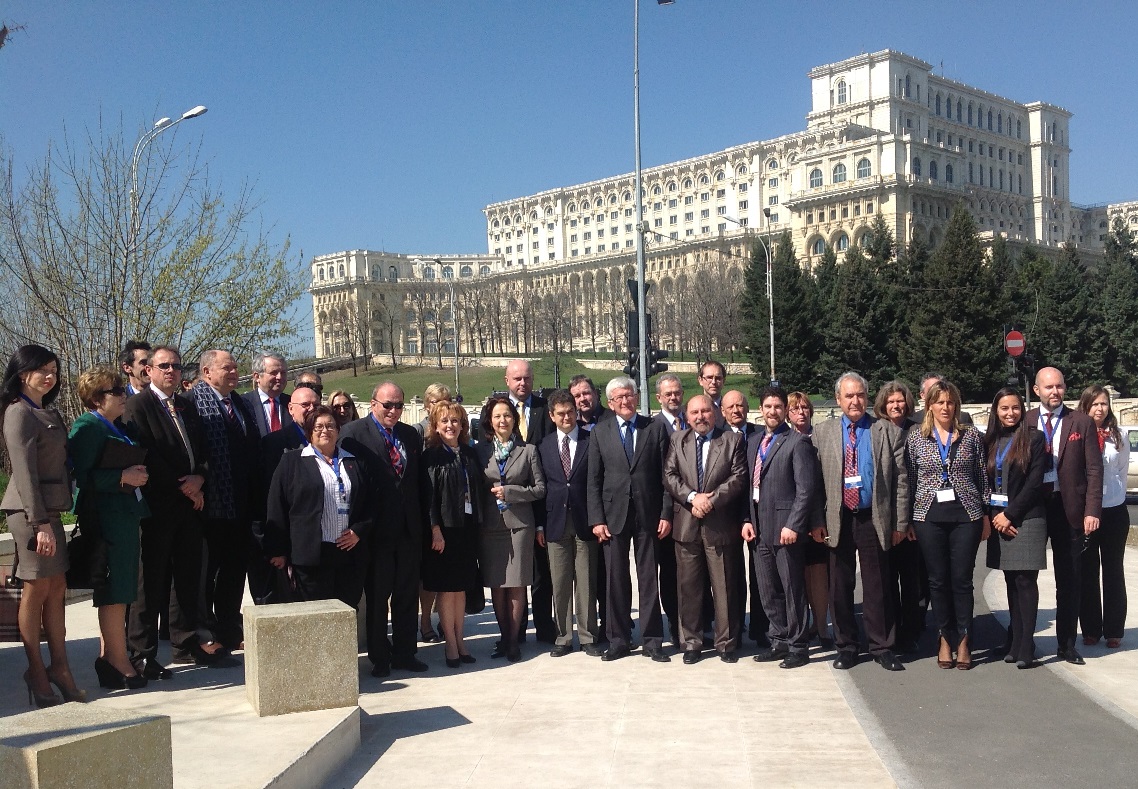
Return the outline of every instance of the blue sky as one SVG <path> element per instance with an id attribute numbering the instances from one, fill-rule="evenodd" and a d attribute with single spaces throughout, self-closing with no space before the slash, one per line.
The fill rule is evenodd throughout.
<path id="1" fill-rule="evenodd" d="M 248 179 L 262 200 L 262 218 L 281 240 L 287 234 L 305 257 L 356 248 L 433 253 L 486 252 L 482 207 L 491 202 L 632 170 L 632 0 L 389 0 L 329 2 L 115 2 L 0 0 L 0 22 L 24 24 L 0 52 L 0 135 L 20 168 L 43 156 L 49 142 L 97 125 L 99 116 L 121 123 L 130 139 L 158 118 L 204 103 L 210 112 L 179 127 L 180 139 L 199 140 L 212 175 L 233 191 Z M 760 2 L 756 0 L 678 0 L 672 7 L 641 0 L 642 161 L 649 166 L 802 129 L 809 104 L 807 70 L 866 51 L 894 48 L 943 67 L 946 75 L 1018 101 L 1046 100 L 1073 111 L 1071 194 L 1076 203 L 1095 203 L 1138 198 L 1137 165 L 1127 132 L 1135 127 L 1134 87 L 1120 73 L 1132 53 L 1130 20 L 1117 4 L 1050 2 Z"/>

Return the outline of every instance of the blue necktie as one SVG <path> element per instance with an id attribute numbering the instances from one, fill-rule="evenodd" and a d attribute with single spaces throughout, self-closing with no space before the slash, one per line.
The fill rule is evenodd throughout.
<path id="1" fill-rule="evenodd" d="M 622 437 L 622 442 L 626 458 L 630 466 L 632 465 L 634 448 L 633 428 L 631 422 L 625 422 L 623 428 L 624 434 Z"/>
<path id="2" fill-rule="evenodd" d="M 696 440 L 696 460 L 697 482 L 697 492 L 703 492 L 704 480 L 704 470 L 703 449 L 705 444 L 708 439 L 704 436 L 698 436 Z"/>

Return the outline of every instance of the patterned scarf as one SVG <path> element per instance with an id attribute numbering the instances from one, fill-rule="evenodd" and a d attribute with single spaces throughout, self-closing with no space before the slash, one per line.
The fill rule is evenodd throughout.
<path id="1" fill-rule="evenodd" d="M 514 448 L 515 444 L 512 438 L 504 444 L 495 436 L 493 443 L 494 447 L 494 457 L 496 461 L 500 463 L 506 461 Z"/>
<path id="2" fill-rule="evenodd" d="M 208 517 L 219 519 L 232 519 L 237 517 L 232 483 L 231 464 L 228 430 L 229 418 L 211 386 L 203 380 L 199 380 L 191 389 L 195 404 L 205 432 L 207 448 L 207 494 L 205 498 L 205 512 Z"/>

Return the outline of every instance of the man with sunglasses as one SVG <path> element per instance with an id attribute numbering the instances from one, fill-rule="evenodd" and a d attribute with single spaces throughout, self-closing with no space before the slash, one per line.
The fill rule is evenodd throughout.
<path id="1" fill-rule="evenodd" d="M 218 665 L 222 656 L 207 653 L 201 646 L 197 633 L 202 565 L 205 466 L 207 459 L 199 417 L 193 401 L 179 392 L 182 372 L 180 351 L 172 346 L 158 346 L 151 351 L 146 371 L 150 386 L 127 400 L 122 421 L 129 438 L 147 450 L 148 481 L 142 490 L 152 515 L 141 522 L 141 568 L 138 601 L 129 608 L 128 643 L 132 659 L 139 673 L 151 680 L 171 678 L 172 673 L 157 660 L 159 611 L 166 603 L 172 578 L 178 605 L 170 608 L 170 639 L 173 646 L 186 652 L 200 665 Z"/>
<path id="2" fill-rule="evenodd" d="M 283 391 L 287 380 L 287 363 L 282 355 L 274 353 L 257 353 L 252 364 L 254 389 L 242 395 L 246 404 L 253 413 L 259 434 L 263 437 L 293 423 L 287 409 L 290 396 Z"/>
<path id="3" fill-rule="evenodd" d="M 375 484 L 374 497 L 381 503 L 370 544 L 371 556 L 365 587 L 367 606 L 367 648 L 373 676 L 387 677 L 393 668 L 416 672 L 427 671 L 427 665 L 415 657 L 421 557 L 423 548 L 423 525 L 420 506 L 422 441 L 414 428 L 401 422 L 404 405 L 404 391 L 392 381 L 378 384 L 372 395 L 369 416 L 343 425 L 339 444 L 367 464 Z M 390 603 L 391 639 L 388 639 L 388 609 Z"/>

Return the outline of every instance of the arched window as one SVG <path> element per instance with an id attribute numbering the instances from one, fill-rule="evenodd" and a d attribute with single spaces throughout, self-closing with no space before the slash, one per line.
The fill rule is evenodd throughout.
<path id="1" fill-rule="evenodd" d="M 325 280 L 325 272 L 323 268 L 322 267 L 318 269 L 318 279 L 322 281 Z"/>
<path id="2" fill-rule="evenodd" d="M 659 185 L 655 185 L 652 189 L 652 192 L 653 196 L 657 196 L 661 194 L 661 189 Z"/>
<path id="3" fill-rule="evenodd" d="M 912 173 L 914 176 L 921 177 L 921 161 L 919 157 L 915 157 L 912 162 Z"/>
<path id="4" fill-rule="evenodd" d="M 495 219 L 492 223 L 492 227 L 497 230 L 500 226 L 499 220 Z"/>
<path id="5" fill-rule="evenodd" d="M 970 103 L 968 106 L 968 115 L 967 122 L 969 126 L 973 125 L 973 105 Z"/>
<path id="6" fill-rule="evenodd" d="M 1003 120 L 1002 113 L 999 113 L 997 117 L 997 133 L 1003 133 Z"/>
<path id="7" fill-rule="evenodd" d="M 941 95 L 938 93 L 935 100 L 935 112 L 939 117 L 942 113 L 941 108 Z"/>
<path id="8" fill-rule="evenodd" d="M 394 282 L 398 280 L 398 270 L 396 266 L 390 266 L 388 276 L 389 281 Z"/>
<path id="9" fill-rule="evenodd" d="M 810 171 L 809 178 L 809 184 L 810 188 L 818 188 L 822 186 L 823 178 L 821 168 L 815 168 Z"/>
<path id="10" fill-rule="evenodd" d="M 741 163 L 736 169 L 736 175 L 743 175 L 747 174 L 748 170 L 747 166 Z"/>
<path id="11" fill-rule="evenodd" d="M 987 115 L 987 128 L 989 131 L 993 130 L 993 111 L 989 108 Z"/>
<path id="12" fill-rule="evenodd" d="M 707 175 L 701 175 L 699 179 L 700 185 L 708 185 L 710 181 Z"/>
<path id="13" fill-rule="evenodd" d="M 442 275 L 443 279 L 453 279 L 453 268 L 450 266 L 445 266 L 442 270 Z"/>
<path id="14" fill-rule="evenodd" d="M 838 237 L 836 241 L 835 248 L 839 252 L 847 250 L 849 246 L 849 236 L 843 232 Z"/>
<path id="15" fill-rule="evenodd" d="M 963 116 L 962 113 L 962 101 L 958 100 L 956 108 L 956 118 L 958 122 L 962 121 Z"/>
<path id="16" fill-rule="evenodd" d="M 677 192 L 677 185 L 675 181 L 670 181 L 667 185 L 667 192 Z"/>
<path id="17" fill-rule="evenodd" d="M 945 181 L 948 183 L 953 183 L 954 179 L 954 175 L 953 166 L 950 164 L 946 164 L 945 169 Z"/>
<path id="18" fill-rule="evenodd" d="M 460 277 L 465 278 L 472 277 L 472 267 L 468 265 L 465 265 L 460 268 Z"/>
<path id="19" fill-rule="evenodd" d="M 843 79 L 837 83 L 837 104 L 845 104 L 847 101 L 847 86 L 845 80 Z"/>
<path id="20" fill-rule="evenodd" d="M 618 201 L 616 194 L 611 194 L 608 199 L 608 203 L 611 205 L 616 205 Z"/>
<path id="21" fill-rule="evenodd" d="M 490 267 L 487 265 L 482 265 L 479 270 L 481 276 L 486 276 L 490 275 L 491 271 Z"/>
<path id="22" fill-rule="evenodd" d="M 777 159 L 771 158 L 773 159 L 768 160 L 767 165 L 767 170 L 774 170 L 779 167 L 779 163 Z"/>
<path id="23" fill-rule="evenodd" d="M 511 220 L 507 217 L 503 219 L 503 222 L 504 226 L 510 226 L 511 222 Z"/>
<path id="24" fill-rule="evenodd" d="M 936 180 L 938 177 L 938 165 L 936 161 L 932 160 L 929 164 L 929 176 L 932 180 Z"/>
<path id="25" fill-rule="evenodd" d="M 846 181 L 847 171 L 846 167 L 843 163 L 839 163 L 834 166 L 832 173 L 832 183 L 840 183 Z"/>
<path id="26" fill-rule="evenodd" d="M 590 208 L 590 204 L 588 200 L 583 200 L 581 204 L 581 210 L 584 211 L 589 209 Z"/>
<path id="27" fill-rule="evenodd" d="M 625 191 L 622 196 L 622 201 L 627 202 L 632 199 L 631 192 L 629 191 Z"/>
<path id="28" fill-rule="evenodd" d="M 691 178 L 685 178 L 682 185 L 685 190 L 691 188 L 693 184 Z"/>
<path id="29" fill-rule="evenodd" d="M 911 98 L 911 79 L 910 75 L 906 74 L 905 78 L 904 89 L 904 98 Z"/>
<path id="30" fill-rule="evenodd" d="M 812 247 L 812 254 L 817 255 L 822 255 L 825 251 L 825 241 L 821 238 L 817 238 L 814 243 Z"/>
<path id="31" fill-rule="evenodd" d="M 1021 138 L 1022 132 L 1022 128 L 1021 121 L 1017 119 L 1016 122 L 1016 135 L 1017 139 Z"/>
<path id="32" fill-rule="evenodd" d="M 427 280 L 433 280 L 435 277 L 435 273 L 433 267 L 428 266 L 423 268 L 423 278 Z"/>
<path id="33" fill-rule="evenodd" d="M 546 217 L 550 217 L 553 215 L 553 211 L 552 207 L 546 207 L 545 211 L 545 215 Z"/>
<path id="34" fill-rule="evenodd" d="M 718 171 L 715 175 L 716 182 L 721 182 L 725 180 L 725 173 L 722 171 Z"/>
<path id="35" fill-rule="evenodd" d="M 857 178 L 860 179 L 871 177 L 871 162 L 866 158 L 862 158 L 857 165 Z"/>
<path id="36" fill-rule="evenodd" d="M 864 232 L 860 237 L 859 241 L 859 245 L 863 248 L 868 248 L 872 242 L 873 238 L 872 232 Z"/>
<path id="37" fill-rule="evenodd" d="M 345 268 L 343 264 L 342 263 L 339 267 L 339 277 L 344 277 L 345 275 Z"/>

